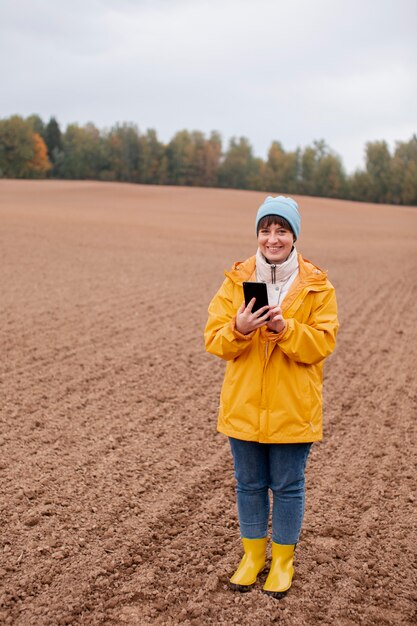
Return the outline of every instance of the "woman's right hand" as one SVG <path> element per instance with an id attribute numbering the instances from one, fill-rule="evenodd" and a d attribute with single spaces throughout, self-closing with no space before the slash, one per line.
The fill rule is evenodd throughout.
<path id="1" fill-rule="evenodd" d="M 266 324 L 269 316 L 269 306 L 264 306 L 253 313 L 252 309 L 256 299 L 253 297 L 245 308 L 245 302 L 243 302 L 236 315 L 236 321 L 235 326 L 239 333 L 246 335 Z"/>

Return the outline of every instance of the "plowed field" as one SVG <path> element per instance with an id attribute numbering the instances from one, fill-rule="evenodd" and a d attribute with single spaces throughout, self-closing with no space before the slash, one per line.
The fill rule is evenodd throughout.
<path id="1" fill-rule="evenodd" d="M 204 351 L 202 335 L 209 301 L 223 279 L 223 270 L 255 252 L 254 216 L 264 193 L 82 182 L 0 181 L 0 319 L 1 347 L 0 376 L 0 623 L 23 626 L 92 625 L 176 625 L 237 624 L 242 626 L 340 624 L 415 624 L 416 581 L 417 253 L 417 209 L 298 197 L 303 219 L 298 250 L 326 270 L 337 291 L 341 325 L 337 348 L 325 366 L 325 440 L 313 447 L 307 470 L 307 507 L 293 587 L 281 602 L 262 594 L 262 578 L 252 592 L 239 595 L 229 590 L 226 581 L 241 557 L 235 505 L 232 465 L 227 440 L 216 432 L 216 414 L 224 364 Z"/>

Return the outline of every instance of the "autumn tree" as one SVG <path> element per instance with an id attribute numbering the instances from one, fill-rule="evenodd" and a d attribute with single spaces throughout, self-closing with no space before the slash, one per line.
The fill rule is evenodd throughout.
<path id="1" fill-rule="evenodd" d="M 48 158 L 47 148 L 45 143 L 41 136 L 37 133 L 32 134 L 33 149 L 34 153 L 32 158 L 27 162 L 28 174 L 30 177 L 37 178 L 41 178 L 45 177 L 52 167 L 52 165 Z"/>
<path id="2" fill-rule="evenodd" d="M 0 120 L 0 174 L 2 177 L 19 178 L 24 178 L 38 176 L 44 176 L 51 167 L 46 155 L 46 147 L 42 139 L 38 133 L 34 133 L 30 123 L 19 116 L 13 116 L 4 120 Z"/>

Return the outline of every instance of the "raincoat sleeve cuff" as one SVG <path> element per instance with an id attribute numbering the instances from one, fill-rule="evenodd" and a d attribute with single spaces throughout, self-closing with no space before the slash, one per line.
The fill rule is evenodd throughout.
<path id="1" fill-rule="evenodd" d="M 248 340 L 252 338 L 256 331 L 253 331 L 247 334 L 243 334 L 238 331 L 236 327 L 236 317 L 234 317 L 231 321 L 230 323 L 232 332 L 236 338 L 244 340 Z"/>
<path id="2" fill-rule="evenodd" d="M 267 329 L 266 332 L 266 336 L 268 340 L 268 341 L 275 342 L 277 343 L 287 337 L 286 336 L 286 335 L 289 328 L 289 324 L 287 320 L 285 320 L 285 325 L 284 329 L 280 332 L 276 333 Z"/>

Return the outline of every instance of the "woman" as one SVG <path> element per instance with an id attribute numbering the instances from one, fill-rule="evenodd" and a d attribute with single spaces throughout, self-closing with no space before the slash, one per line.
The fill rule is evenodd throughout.
<path id="1" fill-rule="evenodd" d="M 333 351 L 338 327 L 335 292 L 324 272 L 297 253 L 295 243 L 299 235 L 301 221 L 297 204 L 292 198 L 268 196 L 259 208 L 256 218 L 258 245 L 256 255 L 235 264 L 209 305 L 209 316 L 205 331 L 205 343 L 207 351 L 227 361 L 218 417 L 218 430 L 229 437 L 237 485 L 237 505 L 244 555 L 231 580 L 232 589 L 248 592 L 265 566 L 269 512 L 270 506 L 269 489 L 272 493 L 272 563 L 263 590 L 278 599 L 287 593 L 292 583 L 294 550 L 300 535 L 304 511 L 305 467 L 311 444 L 322 439 L 322 371 L 324 359 Z M 269 304 L 253 313 L 254 298 L 245 306 L 242 285 L 244 281 L 266 282 Z"/>

